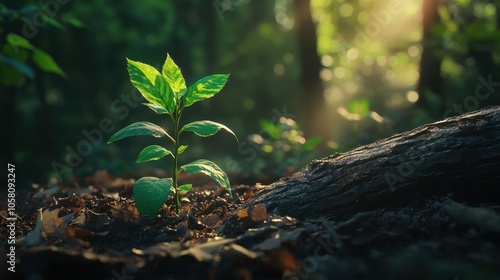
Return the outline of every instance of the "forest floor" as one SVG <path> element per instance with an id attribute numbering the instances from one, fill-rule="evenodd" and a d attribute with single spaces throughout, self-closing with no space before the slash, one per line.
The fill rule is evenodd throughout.
<path id="1" fill-rule="evenodd" d="M 267 212 L 266 205 L 256 205 L 249 209 L 237 209 L 241 204 L 259 190 L 259 185 L 233 185 L 233 199 L 225 191 L 201 177 L 190 178 L 203 184 L 183 195 L 181 214 L 177 215 L 171 197 L 155 218 L 141 217 L 134 205 L 132 194 L 133 179 L 115 178 L 105 171 L 98 171 L 93 176 L 64 183 L 50 183 L 29 191 L 18 192 L 16 199 L 16 228 L 15 273 L 8 271 L 8 217 L 6 197 L 2 197 L 0 204 L 2 248 L 0 254 L 1 279 L 107 279 L 124 280 L 157 279 L 444 279 L 500 279 L 500 205 L 467 205 L 454 201 L 453 196 L 435 197 L 394 208 L 360 213 L 344 221 L 329 221 L 321 217 L 300 220 Z M 238 216 L 238 224 L 224 224 L 224 219 L 233 214 Z"/>

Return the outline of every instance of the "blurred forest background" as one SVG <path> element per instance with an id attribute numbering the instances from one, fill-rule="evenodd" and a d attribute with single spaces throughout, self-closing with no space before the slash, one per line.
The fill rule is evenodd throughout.
<path id="1" fill-rule="evenodd" d="M 208 102 L 200 102 L 185 111 L 185 121 L 208 119 L 224 123 L 239 136 L 240 144 L 222 132 L 209 139 L 184 138 L 190 146 L 184 160 L 203 158 L 214 160 L 233 177 L 280 176 L 299 168 L 311 159 L 356 147 L 426 123 L 500 102 L 500 1 L 490 0 L 414 0 L 205 0 L 173 1 L 145 0 L 139 1 L 3 0 L 0 6 L 0 94 L 3 117 L 2 163 L 15 163 L 18 183 L 45 183 L 51 178 L 92 175 L 96 170 L 105 169 L 117 176 L 133 176 L 158 170 L 167 170 L 167 161 L 135 164 L 135 158 L 143 146 L 162 142 L 156 138 L 138 137 L 110 145 L 105 143 L 115 131 L 135 121 L 147 120 L 162 125 L 169 123 L 140 104 L 139 94 L 129 82 L 125 57 L 160 67 L 168 52 L 181 68 L 189 85 L 211 73 L 231 73 L 230 80 L 223 90 Z"/>

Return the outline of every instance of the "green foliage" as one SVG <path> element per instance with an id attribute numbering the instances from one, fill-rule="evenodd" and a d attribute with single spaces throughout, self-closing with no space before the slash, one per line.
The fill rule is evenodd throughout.
<path id="1" fill-rule="evenodd" d="M 250 140 L 255 147 L 259 150 L 259 155 L 254 164 L 257 169 L 264 170 L 263 173 L 268 175 L 272 170 L 272 175 L 278 178 L 282 177 L 286 172 L 287 168 L 300 168 L 301 166 L 317 156 L 314 151 L 323 139 L 318 136 L 307 139 L 303 138 L 303 133 L 296 122 L 289 118 L 282 117 L 276 122 L 272 122 L 264 119 L 260 123 L 261 129 L 259 133 L 250 136 Z"/>
<path id="2" fill-rule="evenodd" d="M 201 79 L 191 86 L 189 87 L 185 96 L 185 105 L 186 107 L 190 106 L 196 102 L 200 101 L 204 99 L 210 98 L 220 91 L 224 86 L 229 76 L 225 74 L 215 74 Z"/>
<path id="3" fill-rule="evenodd" d="M 200 159 L 178 167 L 179 155 L 185 151 L 188 146 L 180 144 L 180 136 L 182 132 L 189 131 L 201 136 L 206 137 L 214 135 L 221 129 L 228 131 L 238 140 L 235 134 L 227 127 L 221 124 L 206 120 L 193 122 L 180 127 L 181 116 L 185 108 L 196 102 L 212 97 L 222 89 L 227 81 L 229 75 L 223 74 L 212 75 L 201 79 L 188 88 L 180 69 L 168 54 L 161 73 L 151 66 L 140 62 L 127 59 L 129 73 L 131 82 L 140 92 L 145 99 L 151 103 L 143 103 L 158 114 L 169 114 L 174 127 L 172 137 L 161 127 L 148 122 L 136 122 L 118 131 L 109 139 L 108 144 L 127 137 L 143 135 L 149 135 L 159 138 L 165 136 L 173 143 L 174 147 L 173 153 L 160 145 L 152 145 L 143 149 L 137 158 L 136 163 L 158 160 L 168 155 L 172 156 L 174 160 L 172 178 L 159 179 L 152 177 L 145 177 L 138 180 L 134 186 L 134 199 L 141 214 L 153 216 L 157 213 L 172 190 L 175 198 L 177 214 L 180 208 L 179 193 L 185 193 L 191 188 L 191 184 L 177 186 L 177 178 L 180 172 L 184 171 L 188 174 L 203 173 L 210 177 L 226 189 L 232 198 L 232 194 L 228 177 L 215 163 L 204 159 Z"/>
<path id="4" fill-rule="evenodd" d="M 2 5 L 0 7 L 0 38 L 3 38 L 0 42 L 0 74 L 1 72 L 0 84 L 7 86 L 17 85 L 25 77 L 33 80 L 35 75 L 29 60 L 31 58 L 34 65 L 43 71 L 57 74 L 66 78 L 66 74 L 48 53 L 36 47 L 26 38 L 14 32 L 7 32 L 1 25 L 8 23 L 19 21 L 27 22 L 30 15 L 41 12 L 41 7 L 33 5 L 26 5 L 16 10 L 8 9 Z M 64 26 L 55 19 L 50 17 L 46 19 L 48 24 L 58 28 L 64 30 Z"/>
<path id="5" fill-rule="evenodd" d="M 165 136 L 170 137 L 167 132 L 157 125 L 149 122 L 137 122 L 132 124 L 131 124 L 115 133 L 109 140 L 108 143 L 111 143 L 124 138 L 135 136 L 146 135 L 150 135 L 154 137 L 159 138 Z"/>
<path id="6" fill-rule="evenodd" d="M 347 105 L 347 109 L 349 113 L 359 115 L 360 117 L 364 117 L 368 115 L 370 112 L 370 101 L 366 98 L 359 98 L 361 99 L 354 100 L 348 103 Z"/>
<path id="7" fill-rule="evenodd" d="M 136 163 L 140 163 L 150 161 L 158 160 L 162 158 L 167 155 L 171 155 L 173 158 L 173 153 L 170 151 L 158 145 L 152 145 L 147 147 L 142 150 L 137 158 Z"/>
<path id="8" fill-rule="evenodd" d="M 166 178 L 161 179 L 153 177 L 143 177 L 138 180 L 134 185 L 133 192 L 135 203 L 141 214 L 147 215 L 154 216 L 162 206 L 165 201 L 168 197 L 171 191 L 172 179 Z"/>
<path id="9" fill-rule="evenodd" d="M 302 96 L 300 60 L 292 1 L 253 1 L 224 13 L 224 21 L 219 18 L 211 1 L 101 1 L 60 1 L 59 13 L 53 17 L 67 28 L 63 31 L 50 23 L 42 27 L 37 25 L 38 33 L 27 41 L 51 55 L 69 77 L 68 81 L 39 70 L 32 58 L 34 51 L 21 47 L 15 49 L 6 40 L 8 33 L 23 35 L 24 24 L 34 24 L 33 15 L 40 12 L 46 18 L 51 18 L 43 10 L 43 6 L 54 1 L 17 0 L 0 2 L 0 91 L 4 97 L 17 96 L 15 104 L 2 99 L 3 111 L 13 107 L 17 111 L 15 121 L 8 121 L 18 129 L 6 129 L 17 146 L 10 149 L 15 160 L 25 172 L 26 181 L 45 182 L 52 168 L 50 162 L 56 161 L 66 166 L 74 176 L 81 177 L 91 174 L 97 169 L 106 169 L 115 174 L 136 174 L 136 167 L 128 163 L 136 160 L 138 151 L 105 146 L 104 142 L 95 146 L 91 155 L 82 157 L 81 165 L 73 169 L 66 146 L 77 151 L 77 144 L 88 139 L 81 132 L 83 128 L 98 128 L 99 119 L 110 118 L 114 127 L 120 128 L 139 120 L 151 120 L 148 110 L 135 110 L 138 92 L 130 93 L 131 85 L 121 59 L 126 56 L 153 65 L 163 76 L 164 60 L 156 61 L 169 49 L 177 64 L 182 66 L 182 74 L 191 84 L 200 78 L 216 72 L 231 73 L 231 83 L 224 85 L 224 90 L 237 93 L 207 102 L 195 103 L 197 119 L 185 119 L 186 123 L 200 119 L 222 119 L 239 137 L 260 131 L 258 119 L 269 116 L 274 108 L 288 107 L 289 111 L 299 114 L 304 100 Z M 426 111 L 416 110 L 418 106 L 407 98 L 409 92 L 414 91 L 418 77 L 422 46 L 421 7 L 422 1 L 412 1 L 402 4 L 397 1 L 363 1 L 324 0 L 310 2 L 317 29 L 318 51 L 322 64 L 321 72 L 332 130 L 332 141 L 340 152 L 436 119 Z M 440 69 L 444 79 L 443 95 L 430 102 L 452 108 L 471 98 L 480 84 L 477 77 L 499 81 L 500 48 L 497 24 L 498 7 L 491 1 L 467 1 L 440 1 L 441 26 L 436 26 L 436 42 L 431 42 L 437 55 L 445 56 Z M 215 159 L 210 153 L 220 153 L 229 158 L 242 158 L 237 149 L 225 153 L 229 138 L 191 140 L 189 133 L 183 136 L 191 147 L 182 156 L 186 162 L 197 159 L 196 154 L 209 153 L 204 158 Z M 238 167 L 222 166 L 223 161 L 216 161 L 227 173 L 244 174 L 256 166 L 274 166 L 277 155 L 260 150 L 258 159 Z M 364 98 L 370 101 L 369 114 L 362 118 L 348 103 Z M 494 93 L 483 86 L 480 92 L 491 96 L 479 102 L 477 108 L 500 103 L 497 86 Z M 49 126 L 42 137 L 27 137 L 43 122 Z M 151 110 L 167 116 L 167 109 L 145 100 Z M 372 118 L 372 110 L 391 122 L 381 123 Z M 399 4 L 401 12 L 385 14 L 393 4 Z M 23 82 L 38 78 L 42 74 L 39 84 Z M 106 140 L 117 130 L 102 133 Z M 183 95 L 182 89 L 172 85 L 171 89 Z M 46 105 L 47 118 L 40 113 Z M 203 141 L 204 145 L 192 145 L 195 141 Z M 262 162 L 264 157 L 269 157 L 274 161 Z M 46 139 L 51 147 L 43 144 L 41 139 Z M 338 114 L 342 107 L 348 114 Z M 5 81 L 10 81 L 9 87 L 3 87 Z M 265 173 L 276 172 L 270 167 Z M 418 92 L 421 98 L 427 94 Z"/>
<path id="10" fill-rule="evenodd" d="M 200 159 L 192 162 L 188 164 L 182 166 L 181 169 L 185 171 L 187 174 L 191 174 L 202 173 L 208 176 L 216 181 L 227 190 L 232 198 L 232 194 L 228 177 L 216 164 L 210 161 L 204 159 Z"/>

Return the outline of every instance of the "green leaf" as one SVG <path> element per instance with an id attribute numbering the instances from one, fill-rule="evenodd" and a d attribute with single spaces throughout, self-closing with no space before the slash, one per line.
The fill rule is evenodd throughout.
<path id="1" fill-rule="evenodd" d="M 50 72 L 58 74 L 64 77 L 67 77 L 65 72 L 60 68 L 50 55 L 43 51 L 39 50 L 34 50 L 33 57 L 34 62 L 38 65 L 39 68 L 47 72 Z"/>
<path id="2" fill-rule="evenodd" d="M 206 120 L 202 120 L 204 121 L 196 121 L 185 125 L 180 131 L 180 132 L 185 131 L 189 131 L 193 132 L 197 135 L 199 136 L 206 137 L 211 136 L 215 134 L 221 129 L 223 129 L 227 131 L 233 135 L 236 139 L 238 142 L 238 140 L 234 132 L 224 125 L 212 121 Z"/>
<path id="3" fill-rule="evenodd" d="M 169 112 L 164 108 L 158 105 L 151 103 L 141 103 L 141 104 L 146 106 L 150 108 L 152 110 L 158 114 L 169 114 Z"/>
<path id="4" fill-rule="evenodd" d="M 143 177 L 136 181 L 133 188 L 133 194 L 136 205 L 139 211 L 142 215 L 146 215 L 153 216 L 157 214 L 168 197 L 171 191 L 172 179 L 166 178 L 161 179 L 154 177 Z"/>
<path id="5" fill-rule="evenodd" d="M 178 151 L 178 155 L 182 153 L 187 149 L 188 145 L 181 145 L 180 147 L 179 145 Z"/>
<path id="6" fill-rule="evenodd" d="M 158 145 L 150 145 L 142 150 L 139 155 L 136 161 L 136 163 L 146 162 L 149 161 L 158 160 L 162 158 L 167 155 L 171 155 L 173 158 L 173 153 L 168 150 Z"/>
<path id="7" fill-rule="evenodd" d="M 181 97 L 185 93 L 186 89 L 186 83 L 184 78 L 179 67 L 175 63 L 168 53 L 164 64 L 162 68 L 162 74 L 168 83 L 170 87 L 175 94 L 180 94 Z"/>
<path id="8" fill-rule="evenodd" d="M 196 102 L 202 100 L 209 98 L 213 96 L 219 92 L 224 86 L 228 79 L 229 74 L 216 74 L 209 76 L 205 77 L 199 80 L 188 88 L 187 92 L 184 97 L 184 107 L 190 106 Z"/>
<path id="9" fill-rule="evenodd" d="M 185 185 L 181 185 L 179 188 L 179 192 L 181 193 L 185 193 L 189 191 L 192 187 L 192 184 L 183 184 Z"/>
<path id="10" fill-rule="evenodd" d="M 181 166 L 181 169 L 185 171 L 189 175 L 198 173 L 202 173 L 212 178 L 213 179 L 228 191 L 229 194 L 232 198 L 232 193 L 228 177 L 215 163 L 204 159 L 199 159 L 188 164 Z"/>
<path id="11" fill-rule="evenodd" d="M 260 121 L 260 125 L 262 132 L 266 133 L 273 139 L 277 141 L 281 138 L 281 134 L 283 130 L 283 126 L 279 123 L 275 124 L 267 120 L 263 119 Z"/>
<path id="12" fill-rule="evenodd" d="M 363 117 L 367 116 L 370 112 L 370 100 L 367 98 L 359 98 L 361 99 L 353 100 L 347 104 L 347 108 L 348 112 L 353 114 L 357 114 Z"/>
<path id="13" fill-rule="evenodd" d="M 167 82 L 154 67 L 143 63 L 131 60 L 127 58 L 128 68 L 130 79 L 132 83 L 139 91 L 145 99 L 154 104 L 164 108 L 171 114 L 175 108 L 175 100 L 174 95 Z"/>
<path id="14" fill-rule="evenodd" d="M 64 14 L 62 17 L 63 21 L 73 26 L 78 28 L 82 28 L 85 27 L 84 23 L 82 22 L 77 18 L 72 15 L 68 14 Z"/>
<path id="15" fill-rule="evenodd" d="M 131 124 L 124 128 L 118 131 L 108 140 L 108 144 L 124 138 L 135 136 L 146 135 L 150 135 L 157 138 L 161 137 L 166 136 L 172 139 L 165 130 L 158 126 L 152 123 L 148 122 L 138 122 Z"/>
<path id="16" fill-rule="evenodd" d="M 19 47 L 31 50 L 39 50 L 31 44 L 28 40 L 21 36 L 17 34 L 11 33 L 9 33 L 6 38 L 8 43 L 12 45 L 14 47 Z"/>
<path id="17" fill-rule="evenodd" d="M 306 142 L 302 145 L 301 150 L 304 152 L 308 152 L 314 150 L 317 146 L 323 139 L 323 137 L 319 136 L 315 136 L 306 140 Z"/>
<path id="18" fill-rule="evenodd" d="M 60 22 L 56 20 L 52 17 L 48 16 L 44 16 L 44 20 L 47 20 L 48 23 L 53 26 L 61 30 L 65 31 L 67 30 L 65 26 L 63 26 Z"/>

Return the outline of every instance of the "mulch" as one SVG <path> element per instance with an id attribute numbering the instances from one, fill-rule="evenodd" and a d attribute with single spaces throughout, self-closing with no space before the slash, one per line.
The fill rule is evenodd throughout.
<path id="1" fill-rule="evenodd" d="M 43 185 L 35 185 L 32 190 L 18 191 L 16 198 L 16 273 L 8 271 L 7 256 L 8 252 L 7 199 L 2 197 L 0 204 L 2 248 L 0 253 L 1 279 L 114 279 L 118 280 L 161 279 L 444 279 L 500 279 L 500 206 L 488 204 L 471 205 L 451 197 L 436 197 L 395 208 L 359 213 L 344 221 L 333 221 L 318 217 L 301 220 L 267 211 L 266 206 L 261 204 L 246 208 L 239 207 L 261 188 L 260 184 L 249 185 L 233 184 L 233 198 L 211 181 L 203 177 L 183 178 L 195 182 L 193 189 L 183 196 L 181 214 L 176 214 L 172 197 L 154 218 L 139 215 L 132 198 L 133 178 L 114 178 L 103 169 L 91 176 L 66 182 L 53 181 Z"/>

